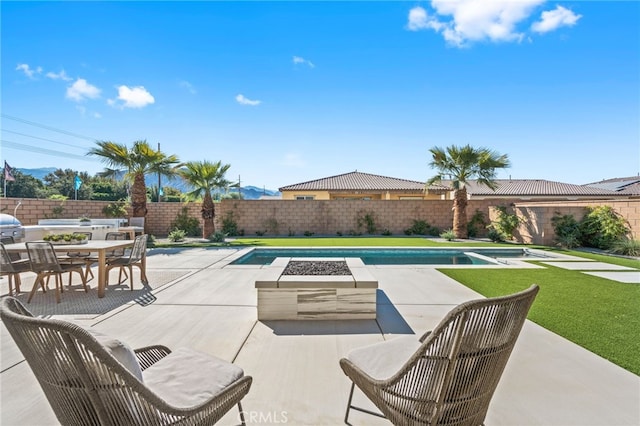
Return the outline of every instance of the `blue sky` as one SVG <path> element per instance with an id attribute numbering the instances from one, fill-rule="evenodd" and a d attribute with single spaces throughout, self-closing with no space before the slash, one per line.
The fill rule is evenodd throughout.
<path id="1" fill-rule="evenodd" d="M 579 184 L 605 179 L 637 175 L 640 170 L 640 2 L 522 0 L 518 1 L 438 0 L 411 2 L 1 2 L 2 159 L 17 168 L 57 167 L 97 173 L 104 167 L 97 159 L 84 156 L 97 139 L 129 144 L 142 138 L 185 161 L 206 159 L 231 164 L 227 178 L 269 189 L 355 170 L 424 182 L 436 173 L 429 166 L 429 147 L 470 144 L 508 154 L 513 167 L 499 172 L 498 178 L 544 179 Z"/>

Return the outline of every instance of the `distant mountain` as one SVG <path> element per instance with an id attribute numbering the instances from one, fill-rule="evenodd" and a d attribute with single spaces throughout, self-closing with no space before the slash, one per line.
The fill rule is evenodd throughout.
<path id="1" fill-rule="evenodd" d="M 281 195 L 279 191 L 259 188 L 255 186 L 246 186 L 240 188 L 243 199 L 251 200 L 252 199 L 259 199 L 262 195 L 273 196 Z M 47 175 L 54 172 L 58 168 L 50 167 L 45 168 L 28 169 L 24 168 L 17 168 L 15 169 L 26 175 L 29 175 L 41 180 Z M 162 177 L 162 186 L 169 186 L 177 189 L 182 192 L 186 192 L 189 190 L 186 184 L 182 180 L 177 178 L 169 179 Z M 147 187 L 158 186 L 158 181 L 157 176 L 147 176 L 145 180 Z M 237 188 L 230 188 L 229 192 L 237 192 Z"/>
<path id="2" fill-rule="evenodd" d="M 29 175 L 41 180 L 47 175 L 54 172 L 58 169 L 57 168 L 51 167 L 47 168 L 41 168 L 31 169 L 21 168 L 17 168 L 15 169 L 26 175 Z"/>

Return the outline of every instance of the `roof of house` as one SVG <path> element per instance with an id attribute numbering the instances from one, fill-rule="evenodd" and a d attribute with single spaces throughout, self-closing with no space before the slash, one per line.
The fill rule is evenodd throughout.
<path id="1" fill-rule="evenodd" d="M 472 196 L 602 196 L 618 196 L 630 194 L 614 190 L 616 182 L 603 181 L 595 185 L 578 185 L 538 179 L 496 179 L 497 188 L 493 190 L 487 186 L 478 184 L 475 180 L 468 182 L 467 189 L 468 194 Z M 286 186 L 279 188 L 279 191 L 423 191 L 425 187 L 424 182 L 389 177 L 355 171 L 342 174 Z M 451 190 L 452 180 L 442 180 L 440 184 L 429 186 L 429 192 L 441 192 Z"/>
<path id="2" fill-rule="evenodd" d="M 485 185 L 481 185 L 474 181 L 468 182 L 467 191 L 470 195 L 477 196 L 604 196 L 621 195 L 620 193 L 607 189 L 558 182 L 545 180 L 533 179 L 499 179 L 495 181 L 498 186 L 495 191 Z"/>
<path id="3" fill-rule="evenodd" d="M 426 183 L 422 182 L 402 179 L 354 171 L 342 174 L 286 186 L 279 188 L 280 191 L 368 191 L 424 191 Z M 433 191 L 445 191 L 449 189 L 440 185 L 435 185 L 428 188 Z"/>
<path id="4" fill-rule="evenodd" d="M 620 194 L 631 195 L 640 195 L 640 176 L 633 176 L 635 177 L 616 178 L 604 180 L 597 182 L 585 184 L 585 186 L 596 188 L 605 189 L 615 191 Z"/>

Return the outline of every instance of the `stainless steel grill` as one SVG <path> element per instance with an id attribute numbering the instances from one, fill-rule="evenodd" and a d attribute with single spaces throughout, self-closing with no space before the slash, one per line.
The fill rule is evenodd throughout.
<path id="1" fill-rule="evenodd" d="M 24 236 L 25 231 L 21 223 L 18 219 L 11 215 L 2 213 L 0 216 L 0 236 L 4 237 L 9 236 L 13 237 L 16 242 L 21 240 Z"/>

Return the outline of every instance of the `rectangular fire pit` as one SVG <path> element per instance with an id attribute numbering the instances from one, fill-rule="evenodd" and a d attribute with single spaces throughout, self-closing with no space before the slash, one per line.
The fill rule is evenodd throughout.
<path id="1" fill-rule="evenodd" d="M 276 258 L 269 267 L 265 268 L 255 283 L 258 295 L 258 319 L 263 320 L 372 319 L 376 319 L 376 291 L 378 283 L 365 267 L 361 259 L 357 258 Z"/>

